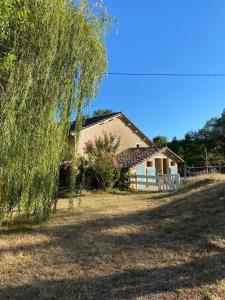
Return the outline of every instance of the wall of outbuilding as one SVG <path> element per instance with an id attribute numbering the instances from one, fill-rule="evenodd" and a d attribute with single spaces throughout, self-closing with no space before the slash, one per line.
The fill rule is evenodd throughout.
<path id="1" fill-rule="evenodd" d="M 166 155 L 167 154 L 160 153 L 153 157 L 151 157 L 142 162 L 138 165 L 132 167 L 129 171 L 131 176 L 134 175 L 136 175 L 138 166 L 143 164 L 144 166 L 145 174 L 148 174 L 148 170 L 147 163 L 149 162 L 153 163 L 152 164 L 151 168 L 156 168 L 156 159 L 167 159 L 167 174 L 170 174 L 170 170 L 172 167 L 177 174 L 178 172 L 178 166 L 177 162 L 176 162 Z M 149 185 L 145 187 L 143 187 L 143 189 L 153 191 L 158 191 L 158 187 L 157 186 L 153 186 Z M 134 183 L 130 185 L 131 189 L 137 189 L 137 187 L 136 183 Z M 173 166 L 172 164 L 173 162 Z M 132 181 L 134 181 L 133 179 Z"/>

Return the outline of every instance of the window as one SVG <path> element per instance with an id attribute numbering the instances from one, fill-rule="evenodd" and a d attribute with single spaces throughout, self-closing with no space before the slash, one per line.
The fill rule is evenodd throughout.
<path id="1" fill-rule="evenodd" d="M 170 166 L 175 166 L 175 162 L 173 161 L 172 160 L 170 164 L 172 165 Z"/>
<path id="2" fill-rule="evenodd" d="M 153 166 L 153 162 L 151 161 L 147 161 L 147 167 L 152 167 Z"/>
<path id="3" fill-rule="evenodd" d="M 140 144 L 136 144 L 136 147 L 139 148 L 140 148 Z"/>
<path id="4" fill-rule="evenodd" d="M 115 137 L 112 143 L 112 145 L 114 148 L 117 144 L 119 140 L 117 140 L 119 139 Z"/>

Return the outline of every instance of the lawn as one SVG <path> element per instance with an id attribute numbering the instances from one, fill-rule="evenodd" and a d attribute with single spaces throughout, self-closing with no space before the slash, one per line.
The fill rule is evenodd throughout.
<path id="1" fill-rule="evenodd" d="M 91 194 L 74 200 L 74 207 L 65 199 L 59 201 L 58 212 L 47 222 L 40 225 L 22 224 L 0 229 L 0 299 L 89 299 L 102 300 L 119 299 L 225 299 L 225 181 L 211 181 L 203 180 L 199 183 L 193 182 L 189 183 L 189 187 L 175 194 L 144 194 L 139 193 Z"/>

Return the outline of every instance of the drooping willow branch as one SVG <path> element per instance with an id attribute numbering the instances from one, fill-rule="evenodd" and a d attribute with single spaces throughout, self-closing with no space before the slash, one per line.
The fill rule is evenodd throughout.
<path id="1" fill-rule="evenodd" d="M 82 113 L 86 103 L 95 97 L 98 92 L 99 86 L 107 68 L 107 62 L 106 51 L 103 38 L 109 24 L 107 14 L 98 9 L 94 10 L 89 7 L 86 1 L 80 1 L 75 6 L 72 1 L 60 0 L 44 0 L 32 1 L 26 0 L 20 1 L 16 0 L 12 9 L 24 9 L 23 20 L 16 18 L 12 19 L 14 23 L 8 23 L 8 33 L 2 38 L 2 42 L 7 43 L 7 50 L 14 58 L 5 69 L 0 71 L 5 77 L 0 76 L 1 89 L 0 96 L 0 218 L 1 221 L 15 208 L 41 219 L 47 218 L 51 212 L 54 205 L 58 181 L 59 163 L 67 146 L 67 137 L 71 114 L 75 112 L 77 119 L 76 133 L 78 138 L 81 127 Z M 74 149 L 73 158 L 73 166 L 75 171 L 76 159 L 76 153 Z M 8 54 L 1 52 L 1 58 Z"/>

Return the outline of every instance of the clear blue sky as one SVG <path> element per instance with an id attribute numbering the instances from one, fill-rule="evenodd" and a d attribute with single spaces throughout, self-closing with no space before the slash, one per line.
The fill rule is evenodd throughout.
<path id="1" fill-rule="evenodd" d="M 115 27 L 107 39 L 109 67 L 109 72 L 174 73 L 225 73 L 225 0 L 141 0 L 137 1 L 131 0 L 104 0 L 110 15 L 116 17 L 119 22 L 119 33 Z M 132 77 L 119 77 L 109 76 L 104 80 L 99 97 L 92 103 L 91 111 L 100 108 L 108 108 L 114 111 L 122 111 L 150 138 L 157 135 L 166 135 L 170 139 L 175 136 L 181 138 L 187 131 L 201 128 L 208 119 L 214 116 L 219 116 L 225 106 L 225 78 L 204 78 Z"/>

